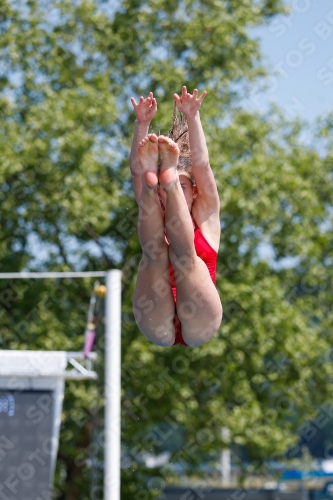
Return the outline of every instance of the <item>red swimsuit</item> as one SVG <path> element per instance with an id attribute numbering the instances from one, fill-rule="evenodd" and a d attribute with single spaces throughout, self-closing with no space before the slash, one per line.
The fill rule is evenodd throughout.
<path id="1" fill-rule="evenodd" d="M 194 232 L 194 244 L 197 255 L 204 261 L 209 271 L 212 280 L 215 285 L 216 283 L 216 268 L 217 252 L 212 248 L 203 235 L 200 229 L 194 220 L 195 229 Z M 184 340 L 182 336 L 181 329 L 181 324 L 177 315 L 175 315 L 174 324 L 175 322 L 175 330 L 176 336 L 174 345 L 179 344 L 187 345 Z M 176 303 L 176 285 L 173 267 L 170 262 L 170 281 L 175 303 Z"/>

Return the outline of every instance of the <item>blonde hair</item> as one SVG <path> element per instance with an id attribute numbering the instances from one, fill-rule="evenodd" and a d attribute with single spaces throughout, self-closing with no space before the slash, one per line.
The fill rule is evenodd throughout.
<path id="1" fill-rule="evenodd" d="M 189 142 L 189 132 L 186 117 L 183 113 L 177 110 L 176 103 L 174 104 L 173 119 L 172 128 L 169 130 L 168 137 L 172 139 L 178 145 L 180 152 L 177 168 L 179 175 L 184 175 L 190 179 L 193 186 L 195 184 L 195 180 L 193 175 L 192 166 L 192 160 Z"/>

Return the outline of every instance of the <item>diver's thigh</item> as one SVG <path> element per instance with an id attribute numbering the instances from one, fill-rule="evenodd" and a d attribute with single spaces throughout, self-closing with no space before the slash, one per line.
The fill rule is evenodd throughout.
<path id="1" fill-rule="evenodd" d="M 170 283 L 169 278 L 169 261 L 161 263 L 155 262 L 149 263 L 141 261 L 138 274 L 137 281 L 133 296 L 133 309 L 136 322 L 141 332 L 150 340 L 156 344 L 162 346 L 169 346 L 174 344 L 175 338 L 174 315 L 175 317 L 175 305 Z"/>

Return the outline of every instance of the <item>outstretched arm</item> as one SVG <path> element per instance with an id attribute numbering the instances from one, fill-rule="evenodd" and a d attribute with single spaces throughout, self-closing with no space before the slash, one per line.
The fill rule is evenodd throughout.
<path id="1" fill-rule="evenodd" d="M 203 129 L 201 123 L 199 109 L 203 100 L 207 94 L 205 90 L 199 98 L 198 95 L 198 90 L 194 89 L 193 94 L 188 93 L 186 86 L 183 85 L 181 97 L 174 93 L 174 98 L 178 109 L 185 114 L 187 120 L 189 131 L 189 139 L 192 158 L 192 167 L 194 171 L 199 167 L 203 168 L 209 166 L 209 156 Z"/>
<path id="2" fill-rule="evenodd" d="M 207 94 L 206 90 L 198 98 L 198 90 L 194 89 L 193 94 L 188 93 L 186 86 L 183 86 L 181 96 L 174 94 L 175 103 L 178 109 L 185 114 L 188 123 L 190 148 L 192 157 L 192 167 L 198 190 L 198 202 L 200 199 L 202 207 L 207 207 L 208 212 L 216 214 L 219 213 L 219 198 L 216 184 L 213 173 L 210 167 L 209 160 L 209 156 L 204 133 L 201 122 L 199 109 L 203 100 Z"/>
<path id="3" fill-rule="evenodd" d="M 141 176 L 142 172 L 138 156 L 138 151 L 139 143 L 147 136 L 150 124 L 157 111 L 157 103 L 151 91 L 146 99 L 141 96 L 138 104 L 132 96 L 131 100 L 136 116 L 135 127 L 130 156 L 130 164 L 134 193 L 137 201 L 139 201 L 141 196 L 142 184 Z"/>

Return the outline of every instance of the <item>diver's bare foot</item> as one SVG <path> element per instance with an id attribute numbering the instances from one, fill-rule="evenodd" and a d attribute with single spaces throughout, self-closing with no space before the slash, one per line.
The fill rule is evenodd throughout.
<path id="1" fill-rule="evenodd" d="M 159 176 L 159 182 L 162 187 L 167 188 L 172 186 L 178 178 L 177 167 L 179 155 L 179 149 L 177 144 L 169 138 L 164 136 L 158 136 L 158 146 L 160 155 L 161 163 L 160 171 Z"/>
<path id="2" fill-rule="evenodd" d="M 150 134 L 142 140 L 139 144 L 138 150 L 138 154 L 140 162 L 143 172 L 144 181 L 147 187 L 152 189 L 156 187 L 158 182 L 158 137 L 154 134 Z"/>

